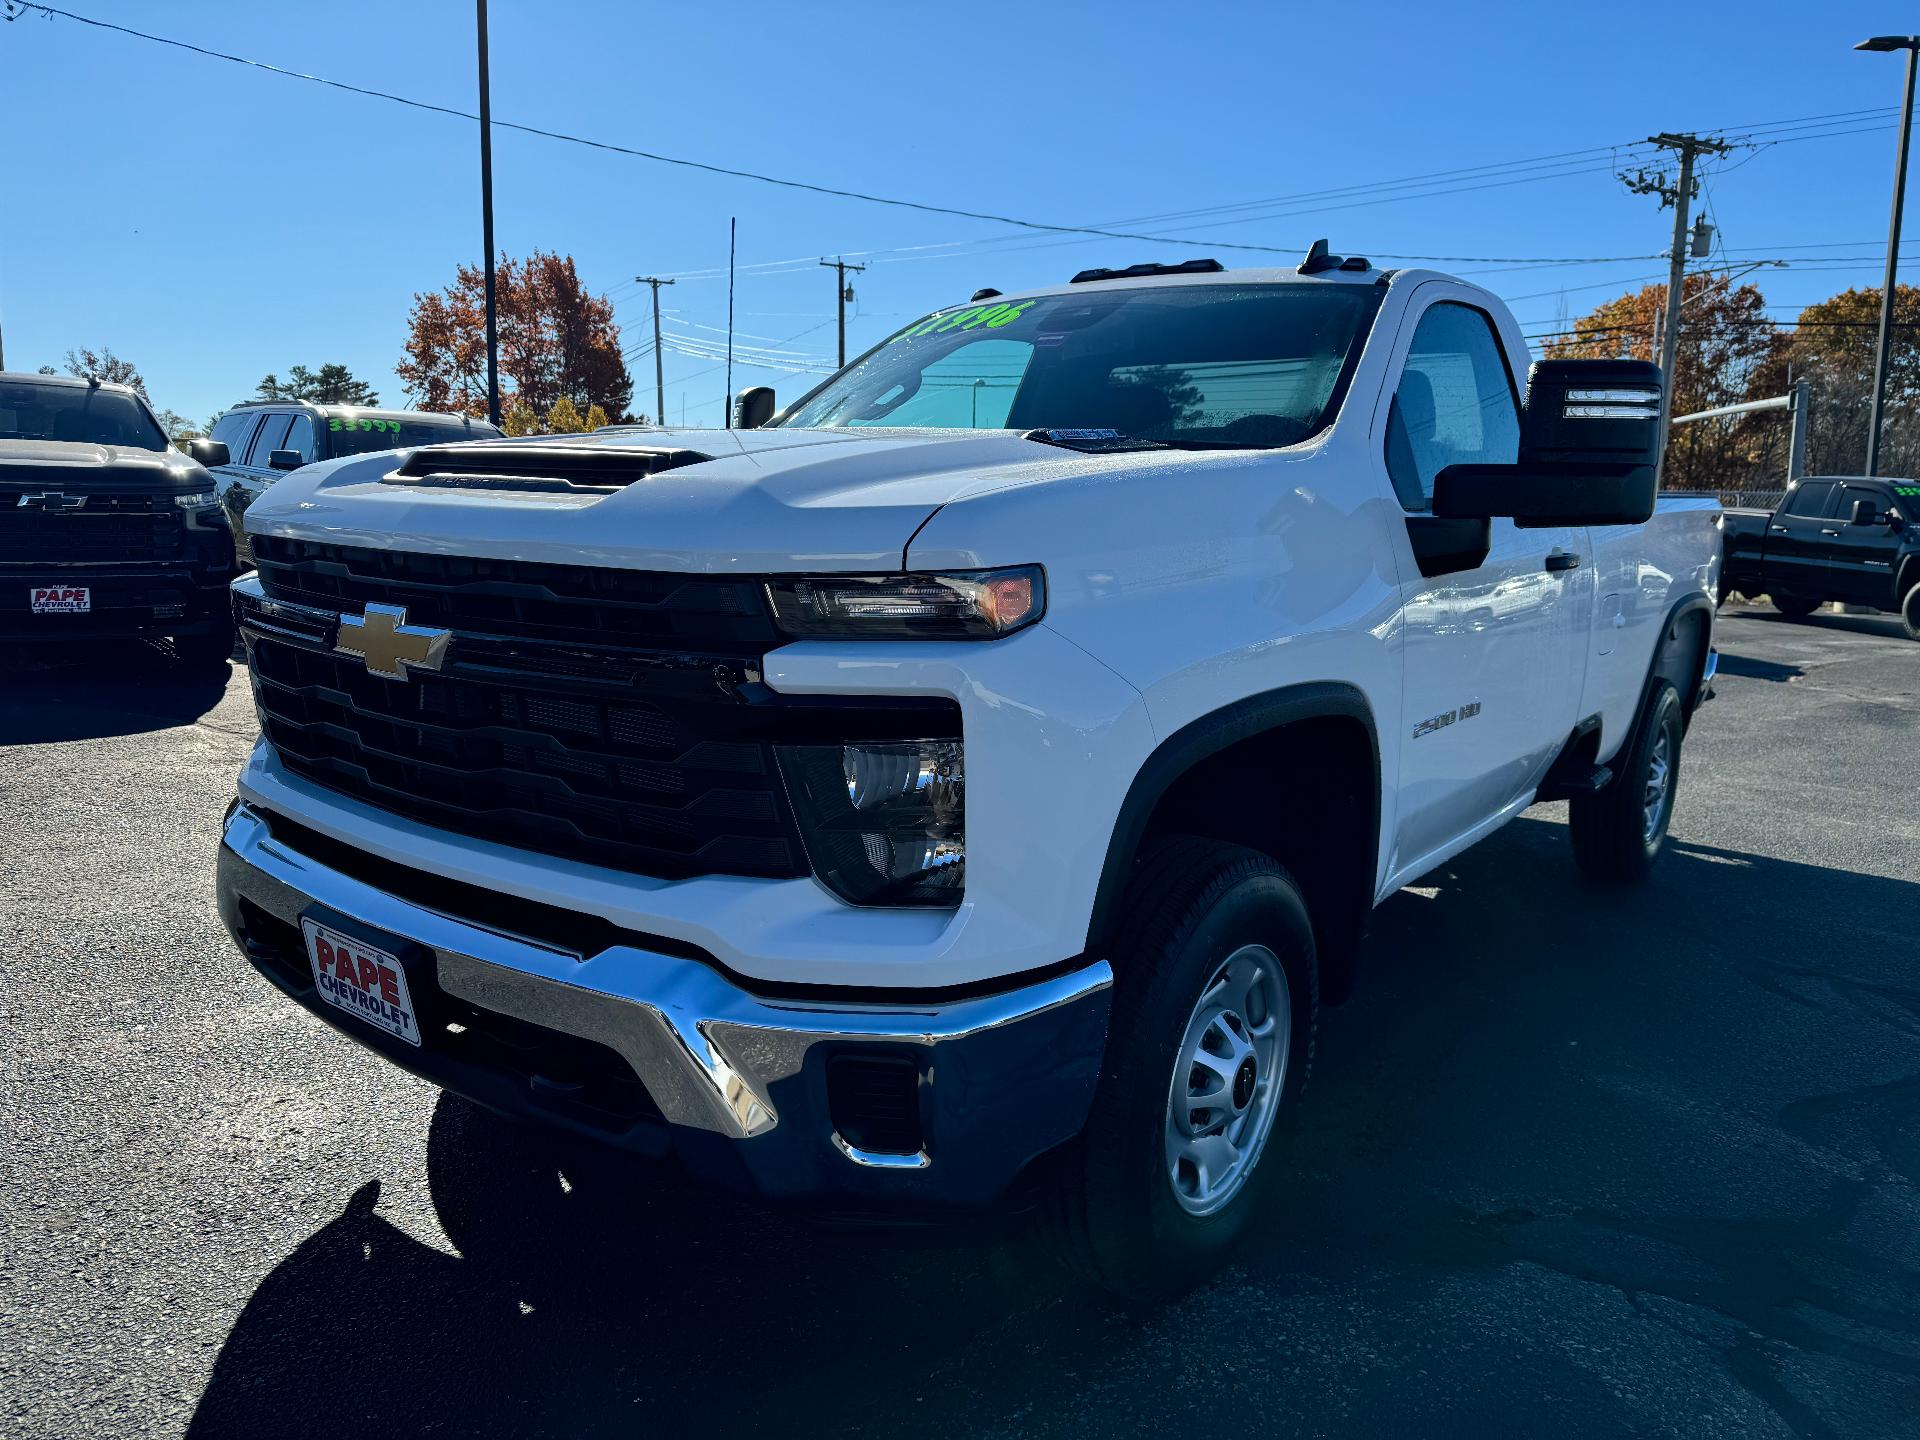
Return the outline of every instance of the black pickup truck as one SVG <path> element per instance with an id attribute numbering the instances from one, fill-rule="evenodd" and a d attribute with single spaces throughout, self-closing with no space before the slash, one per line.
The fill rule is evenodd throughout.
<path id="1" fill-rule="evenodd" d="M 1724 512 L 1721 594 L 1768 595 L 1780 612 L 1803 617 L 1825 602 L 1832 601 L 1899 613 L 1909 636 L 1920 641 L 1920 481 L 1862 477 L 1805 477 L 1791 486 L 1777 512 L 1731 509 Z"/>
<path id="2" fill-rule="evenodd" d="M 209 667 L 226 663 L 235 642 L 227 588 L 235 572 L 232 540 L 206 465 L 225 461 L 226 446 L 196 440 L 192 457 L 173 449 L 147 403 L 133 390 L 84 379 L 0 372 L 0 650 L 116 637 L 169 636 L 182 662 Z"/>

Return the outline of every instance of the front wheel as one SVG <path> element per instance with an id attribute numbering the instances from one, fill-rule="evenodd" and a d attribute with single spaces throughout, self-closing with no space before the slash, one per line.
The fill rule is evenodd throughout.
<path id="1" fill-rule="evenodd" d="M 1907 591 L 1900 608 L 1900 614 L 1906 633 L 1910 639 L 1920 641 L 1920 583 L 1916 583 Z"/>
<path id="2" fill-rule="evenodd" d="M 1620 756 L 1612 763 L 1614 778 L 1599 792 L 1575 796 L 1570 803 L 1570 829 L 1576 862 L 1590 877 L 1622 884 L 1643 879 L 1663 852 L 1677 791 L 1684 726 L 1683 706 L 1678 692 L 1670 682 L 1655 679 L 1640 723 Z"/>
<path id="3" fill-rule="evenodd" d="M 1056 1250 L 1072 1267 L 1125 1298 L 1158 1299 L 1178 1293 L 1206 1276 L 1244 1231 L 1257 1207 L 1264 1158 L 1277 1121 L 1303 1088 L 1311 1067 L 1319 1000 L 1316 953 L 1306 905 L 1293 878 L 1268 856 L 1239 846 L 1193 837 L 1161 841 L 1142 859 L 1121 917 L 1113 960 L 1116 975 L 1109 1043 L 1087 1129 L 1069 1157 L 1047 1210 Z"/>

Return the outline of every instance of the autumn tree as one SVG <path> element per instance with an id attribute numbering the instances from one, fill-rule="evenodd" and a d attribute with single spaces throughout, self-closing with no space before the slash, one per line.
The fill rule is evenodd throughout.
<path id="1" fill-rule="evenodd" d="M 1779 394 L 1799 378 L 1809 381 L 1810 409 L 1806 462 L 1808 473 L 1857 474 L 1864 470 L 1874 375 L 1882 289 L 1872 287 L 1849 289 L 1805 308 L 1765 374 L 1766 393 Z M 1920 286 L 1898 285 L 1895 291 L 1894 319 L 1879 467 L 1882 474 L 1920 475 Z"/>
<path id="2" fill-rule="evenodd" d="M 597 404 L 606 415 L 626 415 L 633 383 L 622 359 L 618 327 L 608 300 L 586 293 L 572 258 L 538 250 L 523 262 L 502 255 L 495 271 L 503 408 L 522 402 L 536 415 L 547 416 L 565 399 L 580 416 Z M 416 294 L 404 354 L 395 371 L 410 395 L 422 408 L 484 415 L 486 408 L 485 287 L 481 266 L 458 266 L 454 283 L 443 291 Z"/>
<path id="3" fill-rule="evenodd" d="M 85 348 L 67 351 L 64 364 L 68 374 L 81 378 L 94 378 L 103 383 L 123 385 L 132 389 L 144 398 L 148 398 L 143 378 L 131 362 L 117 356 L 108 348 L 102 347 L 98 352 Z"/>
<path id="4" fill-rule="evenodd" d="M 283 382 L 272 372 L 263 378 L 258 387 L 258 398 L 264 400 L 292 400 L 323 404 L 338 404 L 370 407 L 379 405 L 378 395 L 369 384 L 352 375 L 344 364 L 322 364 L 318 372 L 311 372 L 303 365 L 294 365 Z"/>
<path id="5" fill-rule="evenodd" d="M 1755 285 L 1734 286 L 1723 276 L 1696 273 L 1683 281 L 1680 335 L 1671 387 L 1674 416 L 1755 399 L 1754 387 L 1775 359 L 1784 339 L 1766 315 L 1764 297 Z M 1667 286 L 1653 285 L 1602 304 L 1545 347 L 1548 358 L 1606 358 L 1659 359 L 1653 344 L 1666 307 Z M 1751 428 L 1708 421 L 1672 430 L 1661 483 L 1671 488 L 1718 489 L 1743 485 L 1758 464 Z"/>

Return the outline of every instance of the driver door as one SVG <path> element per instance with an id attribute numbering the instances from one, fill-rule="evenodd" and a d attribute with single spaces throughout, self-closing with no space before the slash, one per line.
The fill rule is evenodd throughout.
<path id="1" fill-rule="evenodd" d="M 1401 591 L 1404 674 L 1398 823 L 1390 872 L 1412 874 L 1470 843 L 1513 804 L 1528 798 L 1575 725 L 1592 611 L 1593 571 L 1585 528 L 1518 529 L 1511 520 L 1493 519 L 1489 554 L 1478 567 L 1424 577 L 1409 547 L 1402 560 Z M 1409 518 L 1430 515 L 1435 475 L 1453 463 L 1511 464 L 1517 459 L 1520 431 L 1518 396 L 1501 338 L 1487 312 L 1452 296 L 1454 287 L 1433 286 L 1436 296 L 1412 322 L 1387 418 L 1384 463 L 1394 490 Z"/>

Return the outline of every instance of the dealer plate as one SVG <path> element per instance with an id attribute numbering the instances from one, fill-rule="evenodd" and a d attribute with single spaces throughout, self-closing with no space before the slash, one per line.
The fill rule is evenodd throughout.
<path id="1" fill-rule="evenodd" d="M 29 590 L 32 613 L 57 613 L 80 614 L 89 613 L 91 609 L 91 593 L 89 587 L 60 586 L 33 586 Z"/>
<path id="2" fill-rule="evenodd" d="M 422 1042 L 410 995 L 405 970 L 395 956 L 309 918 L 302 918 L 302 930 L 318 992 L 323 1000 L 417 1047 Z"/>

